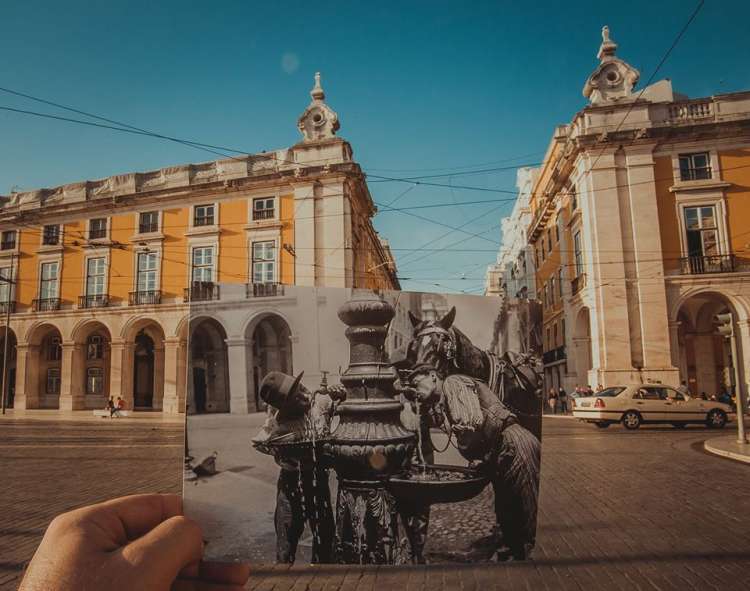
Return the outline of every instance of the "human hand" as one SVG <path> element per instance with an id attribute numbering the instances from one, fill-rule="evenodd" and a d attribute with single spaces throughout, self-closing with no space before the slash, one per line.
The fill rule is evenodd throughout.
<path id="1" fill-rule="evenodd" d="M 18 591 L 133 591 L 165 591 L 169 589 L 188 591 L 211 590 L 240 590 L 250 574 L 247 565 L 201 563 L 203 548 L 202 534 L 198 525 L 182 515 L 182 501 L 178 495 L 147 494 L 124 497 L 82 508 L 60 515 L 53 520 L 27 569 Z"/>

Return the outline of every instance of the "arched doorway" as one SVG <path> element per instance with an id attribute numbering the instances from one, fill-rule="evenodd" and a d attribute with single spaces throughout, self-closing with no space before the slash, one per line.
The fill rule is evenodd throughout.
<path id="1" fill-rule="evenodd" d="M 28 379 L 26 389 L 28 399 L 28 408 L 59 409 L 62 380 L 62 339 L 60 331 L 54 326 L 49 324 L 43 324 L 35 329 L 30 335 L 29 342 Z M 32 402 L 31 397 L 32 396 L 37 399 Z"/>
<path id="2" fill-rule="evenodd" d="M 591 331 L 590 320 L 590 313 L 588 307 L 582 307 L 577 314 L 574 327 L 573 338 L 575 353 L 576 381 L 582 387 L 589 385 L 596 388 L 596 384 L 589 384 L 589 373 L 593 366 L 592 359 Z"/>
<path id="3" fill-rule="evenodd" d="M 246 338 L 253 344 L 249 351 L 248 368 L 251 368 L 251 381 L 248 385 L 248 392 L 251 397 L 250 406 L 257 410 L 265 410 L 265 405 L 259 397 L 259 386 L 265 375 L 271 371 L 279 371 L 289 374 L 293 372 L 291 333 L 289 326 L 283 318 L 274 314 L 269 314 L 255 324 L 247 328 L 250 333 Z"/>
<path id="4" fill-rule="evenodd" d="M 123 379 L 121 387 L 128 408 L 133 408 L 137 410 L 158 410 L 162 408 L 164 389 L 164 344 L 165 338 L 163 329 L 155 320 L 143 318 L 135 321 L 127 327 L 123 332 L 125 343 L 122 366 L 128 370 L 123 373 Z"/>
<path id="5" fill-rule="evenodd" d="M 133 394 L 134 408 L 139 409 L 149 409 L 154 407 L 155 365 L 155 345 L 154 340 L 146 331 L 142 330 L 136 334 L 134 345 Z"/>
<path id="6" fill-rule="evenodd" d="M 189 340 L 189 360 L 188 365 L 190 372 L 188 385 L 189 391 L 188 403 L 190 407 L 190 412 L 198 414 L 207 413 L 221 413 L 230 411 L 230 400 L 228 366 L 228 354 L 226 342 L 226 332 L 220 323 L 213 319 L 205 318 L 191 320 L 191 332 Z"/>
<path id="7" fill-rule="evenodd" d="M 16 373 L 16 364 L 17 352 L 16 348 L 17 342 L 16 336 L 13 330 L 2 327 L 0 330 L 0 383 L 5 378 L 5 388 L 3 394 L 5 397 L 6 408 L 13 408 L 15 395 Z M 7 371 L 5 371 L 5 345 L 6 333 L 8 338 L 7 355 Z"/>
<path id="8" fill-rule="evenodd" d="M 83 396 L 83 408 L 104 408 L 110 395 L 114 396 L 120 392 L 110 394 L 111 335 L 106 326 L 99 321 L 89 322 L 74 331 L 73 339 L 76 344 L 73 361 L 72 373 L 73 391 Z"/>
<path id="9" fill-rule="evenodd" d="M 678 335 L 679 365 L 681 378 L 687 382 L 690 392 L 694 395 L 699 395 L 705 392 L 708 396 L 721 394 L 724 390 L 730 393 L 736 392 L 736 366 L 742 384 L 745 378 L 740 345 L 736 311 L 725 297 L 717 293 L 703 293 L 689 298 L 682 304 L 678 313 Z M 734 321 L 734 331 L 739 359 L 735 360 L 732 356 L 732 344 L 728 339 L 718 333 L 714 319 L 715 315 L 730 313 Z"/>

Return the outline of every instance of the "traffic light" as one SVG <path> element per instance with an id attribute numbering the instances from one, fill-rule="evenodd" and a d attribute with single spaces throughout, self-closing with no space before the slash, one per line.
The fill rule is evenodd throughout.
<path id="1" fill-rule="evenodd" d="M 714 315 L 713 320 L 717 327 L 717 332 L 721 335 L 730 339 L 733 335 L 733 319 L 731 313 L 723 313 Z"/>

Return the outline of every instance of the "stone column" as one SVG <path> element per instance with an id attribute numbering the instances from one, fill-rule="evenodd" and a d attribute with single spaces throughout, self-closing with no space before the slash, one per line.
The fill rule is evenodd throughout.
<path id="1" fill-rule="evenodd" d="M 82 344 L 66 342 L 62 344 L 61 379 L 61 390 L 59 406 L 60 410 L 80 410 L 85 408 L 84 395 L 81 387 L 84 368 L 83 357 L 84 353 Z"/>
<path id="2" fill-rule="evenodd" d="M 179 358 L 179 353 L 181 342 L 178 337 L 170 337 L 164 340 L 164 373 L 163 388 L 162 411 L 166 414 L 178 414 L 184 411 L 184 395 L 181 397 L 178 391 L 178 385 L 181 381 L 179 378 L 180 367 Z"/>
<path id="3" fill-rule="evenodd" d="M 294 243 L 296 255 L 294 259 L 295 269 L 295 285 L 314 286 L 317 270 L 315 261 L 316 245 L 315 202 L 315 194 L 314 183 L 307 183 L 294 184 L 294 197 L 295 217 L 294 226 L 295 236 Z"/>
<path id="4" fill-rule="evenodd" d="M 669 324 L 670 346 L 671 358 L 671 364 L 675 367 L 679 368 L 680 376 L 680 380 L 687 380 L 688 378 L 686 370 L 683 366 L 681 359 L 681 355 L 679 339 L 679 328 L 682 322 L 678 321 L 670 321 Z"/>
<path id="5" fill-rule="evenodd" d="M 134 343 L 126 343 L 123 339 L 111 340 L 110 385 L 110 396 L 116 397 L 119 396 L 125 401 L 127 409 L 133 410 L 133 359 Z"/>
<path id="6" fill-rule="evenodd" d="M 247 347 L 250 346 L 246 338 L 226 338 L 229 381 L 230 403 L 230 412 L 234 414 L 248 414 L 249 411 L 247 369 Z"/>
<path id="7" fill-rule="evenodd" d="M 748 404 L 750 392 L 750 320 L 737 321 L 735 330 L 738 334 L 735 335 L 736 346 L 738 358 L 735 362 L 739 369 L 741 386 L 744 386 L 744 403 Z"/>
<path id="8" fill-rule="evenodd" d="M 154 375 L 152 404 L 152 408 L 157 409 L 162 409 L 163 405 L 163 401 L 165 380 L 165 347 L 163 342 L 161 345 L 154 346 Z"/>
<path id="9" fill-rule="evenodd" d="M 30 391 L 27 387 L 27 367 L 32 346 L 18 344 L 16 347 L 16 380 L 14 406 L 15 409 L 32 409 L 38 407 L 38 399 L 36 391 Z"/>

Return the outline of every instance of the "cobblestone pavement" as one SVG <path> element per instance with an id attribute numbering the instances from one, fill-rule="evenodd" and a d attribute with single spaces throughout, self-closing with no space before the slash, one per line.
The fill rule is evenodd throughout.
<path id="1" fill-rule="evenodd" d="M 750 589 L 750 466 L 704 453 L 701 443 L 717 433 L 693 427 L 678 431 L 668 427 L 647 427 L 633 433 L 616 426 L 604 431 L 566 419 L 546 418 L 544 428 L 541 502 L 537 546 L 531 562 L 497 565 L 442 565 L 414 568 L 364 568 L 348 566 L 256 568 L 248 588 L 260 591 L 303 590 L 363 590 L 398 586 L 404 589 L 599 589 Z M 89 424 L 4 421 L 0 423 L 0 466 L 4 482 L 0 499 L 0 589 L 14 589 L 24 563 L 30 558 L 49 520 L 58 512 L 115 496 L 146 491 L 175 492 L 180 491 L 182 431 L 176 425 Z M 473 538 L 491 530 L 491 494 L 487 490 L 477 502 L 434 508 L 431 529 L 444 535 L 432 537 L 428 550 L 435 559 L 465 555 Z"/>

